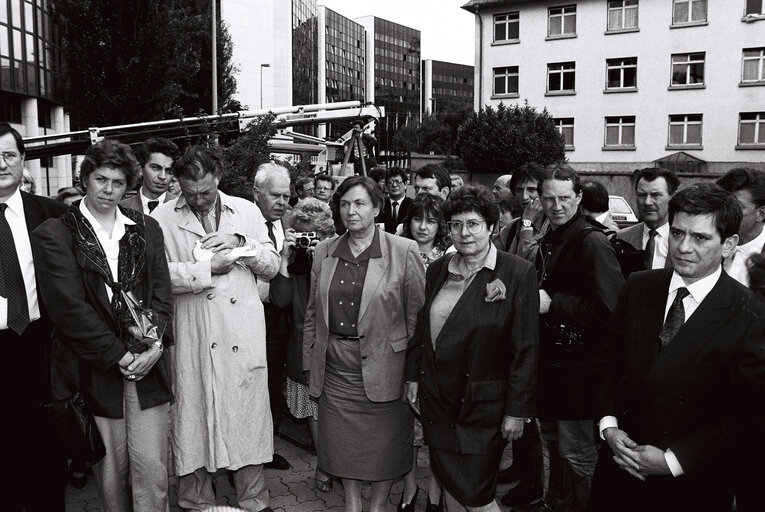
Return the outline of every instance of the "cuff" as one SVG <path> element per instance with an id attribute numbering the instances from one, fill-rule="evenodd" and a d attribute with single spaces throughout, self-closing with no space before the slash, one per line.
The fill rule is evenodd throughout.
<path id="1" fill-rule="evenodd" d="M 664 455 L 665 460 L 673 476 L 676 477 L 683 475 L 684 471 L 677 458 L 674 454 L 671 449 L 667 449 Z"/>
<path id="2" fill-rule="evenodd" d="M 612 428 L 610 427 L 618 428 L 618 422 L 616 416 L 605 416 L 598 422 L 599 434 L 601 439 L 605 440 L 603 433 L 606 428 Z"/>

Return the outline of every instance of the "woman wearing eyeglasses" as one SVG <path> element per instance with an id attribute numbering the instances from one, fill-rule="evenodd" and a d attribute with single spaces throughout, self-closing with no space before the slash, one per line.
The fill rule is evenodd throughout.
<path id="1" fill-rule="evenodd" d="M 447 510 L 457 510 L 460 505 L 471 511 L 500 511 L 494 495 L 502 452 L 507 442 L 521 436 L 526 421 L 535 415 L 536 379 L 538 352 L 538 288 L 533 265 L 515 256 L 497 251 L 489 239 L 500 213 L 491 193 L 486 187 L 463 186 L 451 194 L 442 209 L 456 251 L 429 265 L 426 276 L 426 299 L 407 353 L 407 398 L 413 408 L 421 414 L 426 443 L 429 447 L 431 470 L 443 486 Z"/>

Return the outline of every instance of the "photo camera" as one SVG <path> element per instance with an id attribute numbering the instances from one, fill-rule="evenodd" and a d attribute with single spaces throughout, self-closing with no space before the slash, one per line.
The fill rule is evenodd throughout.
<path id="1" fill-rule="evenodd" d="M 295 239 L 296 247 L 301 248 L 307 248 L 311 246 L 314 241 L 319 239 L 317 233 L 312 231 L 313 232 L 295 232 Z"/>

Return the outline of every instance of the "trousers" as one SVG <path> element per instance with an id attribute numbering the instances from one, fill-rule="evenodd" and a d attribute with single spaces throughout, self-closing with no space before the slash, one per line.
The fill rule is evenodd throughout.
<path id="1" fill-rule="evenodd" d="M 265 481 L 265 473 L 262 465 L 249 465 L 233 471 L 234 486 L 237 494 L 237 506 L 248 512 L 258 512 L 269 506 L 269 496 Z M 212 486 L 212 475 L 204 468 L 200 468 L 192 473 L 179 477 L 178 498 L 178 506 L 185 510 L 201 512 L 216 505 L 216 501 Z"/>

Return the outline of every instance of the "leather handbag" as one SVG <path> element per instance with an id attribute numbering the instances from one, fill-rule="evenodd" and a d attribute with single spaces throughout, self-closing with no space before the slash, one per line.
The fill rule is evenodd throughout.
<path id="1" fill-rule="evenodd" d="M 58 400 L 45 405 L 51 416 L 64 447 L 65 453 L 68 458 L 94 464 L 103 458 L 106 452 L 104 444 L 98 429 L 93 415 L 82 394 L 78 391 L 66 399 Z"/>

